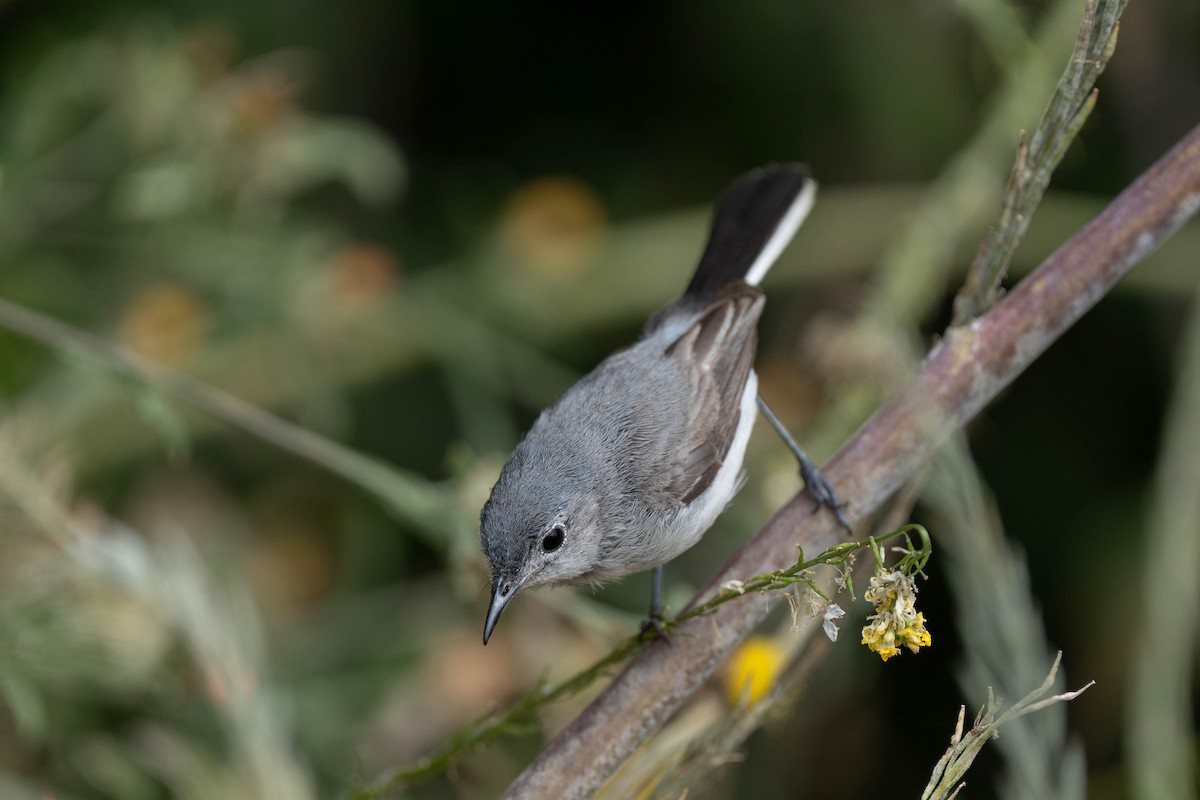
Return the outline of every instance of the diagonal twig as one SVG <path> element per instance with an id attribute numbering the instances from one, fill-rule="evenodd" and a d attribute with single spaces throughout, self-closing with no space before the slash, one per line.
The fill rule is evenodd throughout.
<path id="1" fill-rule="evenodd" d="M 442 532 L 457 523 L 447 514 L 443 488 L 415 474 L 406 472 L 277 416 L 218 387 L 150 360 L 127 348 L 0 297 L 0 327 L 68 353 L 98 362 L 115 375 L 131 380 L 136 385 L 167 394 L 218 419 L 247 431 L 270 443 L 310 461 L 375 494 L 391 512 L 421 529 Z"/>

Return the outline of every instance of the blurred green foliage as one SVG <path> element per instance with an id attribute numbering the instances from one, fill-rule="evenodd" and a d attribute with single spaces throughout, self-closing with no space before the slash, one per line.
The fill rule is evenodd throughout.
<path id="1" fill-rule="evenodd" d="M 900 376 L 890 347 L 846 332 L 859 313 L 903 316 L 915 335 L 945 326 L 953 293 L 998 203 L 1020 129 L 1034 126 L 1047 93 L 1021 64 L 1058 76 L 1083 4 L 992 2 L 504 4 L 500 3 L 0 2 L 0 295 L 224 389 L 323 437 L 287 451 L 262 441 L 262 430 L 199 413 L 155 383 L 117 375 L 100 360 L 0 332 L 0 796 L 7 798 L 326 797 L 431 750 L 476 715 L 589 663 L 637 626 L 648 581 L 639 577 L 596 594 L 558 589 L 521 598 L 491 646 L 479 645 L 486 581 L 473 522 L 505 455 L 535 414 L 682 287 L 703 239 L 706 206 L 739 171 L 770 160 L 806 160 L 824 185 L 816 214 L 770 279 L 760 358 L 764 395 L 823 457 Z M 1009 534 L 1027 554 L 1033 598 L 1072 685 L 1099 681 L 1068 713 L 1087 754 L 1089 797 L 1127 797 L 1121 737 L 1130 632 L 1141 624 L 1135 571 L 1185 311 L 1193 301 L 1198 233 L 1193 223 L 1041 360 L 973 428 L 971 445 Z M 950 680 L 964 659 L 940 561 L 922 592 L 936 647 L 886 665 L 845 637 L 818 672 L 795 717 L 750 740 L 746 762 L 692 797 L 863 797 L 886 779 L 900 794 L 916 794 L 944 747 L 961 696 Z M 1184 0 L 1131 6 L 1095 112 L 1057 174 L 1014 269 L 1027 270 L 1200 118 L 1200 9 Z M 670 568 L 669 602 L 677 608 L 797 484 L 788 454 L 765 434 L 754 438 L 747 487 L 707 540 Z M 411 796 L 494 797 L 542 741 L 536 733 L 492 746 Z M 898 732 L 884 712 L 900 689 L 923 696 L 928 719 Z M 954 227 L 925 250 L 905 238 L 933 217 Z M 973 797 L 990 796 L 988 764 L 972 774 Z M 909 281 L 887 266 L 907 260 L 929 270 Z M 550 708 L 543 723 L 551 731 L 580 707 Z M 897 777 L 894 759 L 922 766 Z"/>

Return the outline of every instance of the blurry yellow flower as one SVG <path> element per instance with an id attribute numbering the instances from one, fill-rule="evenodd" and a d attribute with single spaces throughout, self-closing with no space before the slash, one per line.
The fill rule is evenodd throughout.
<path id="1" fill-rule="evenodd" d="M 891 571 L 872 578 L 864 597 L 875 606 L 876 613 L 868 617 L 867 624 L 862 630 L 862 643 L 875 652 L 885 661 L 901 652 L 899 646 L 905 646 L 915 654 L 920 648 L 932 645 L 930 633 L 926 630 L 923 614 L 915 610 L 916 587 L 912 577 L 897 571 Z"/>
<path id="2" fill-rule="evenodd" d="M 296 104 L 297 80 L 276 65 L 241 70 L 232 84 L 228 98 L 230 111 L 235 132 L 252 135 L 266 133 L 298 114 Z"/>
<path id="3" fill-rule="evenodd" d="M 180 47 L 184 55 L 190 63 L 202 85 L 208 85 L 227 75 L 239 57 L 239 44 L 233 31 L 225 24 L 212 20 L 190 24 L 181 37 Z"/>
<path id="4" fill-rule="evenodd" d="M 520 188 L 508 203 L 501 224 L 501 233 L 504 243 L 519 261 L 520 266 L 544 278 L 574 276 L 587 261 L 606 226 L 606 214 L 599 198 L 589 186 L 577 179 L 566 177 L 544 177 L 531 182 Z"/>
<path id="5" fill-rule="evenodd" d="M 342 249 L 334 256 L 330 269 L 332 299 L 346 310 L 353 312 L 366 312 L 381 306 L 390 294 L 395 290 L 400 278 L 400 267 L 391 251 L 381 246 L 367 243 L 357 243 Z"/>
<path id="6" fill-rule="evenodd" d="M 726 690 L 728 703 L 734 707 L 745 697 L 746 704 L 752 705 L 758 702 L 767 694 L 784 666 L 785 651 L 779 644 L 769 637 L 755 636 L 749 638 L 733 653 L 726 675 Z"/>
<path id="7" fill-rule="evenodd" d="M 336 588 L 338 574 L 337 560 L 317 528 L 296 520 L 273 517 L 264 524 L 264 529 L 247 552 L 249 582 L 265 612 L 278 619 L 294 619 L 317 606 Z"/>
<path id="8" fill-rule="evenodd" d="M 181 286 L 170 284 L 157 284 L 145 288 L 135 296 L 123 313 L 120 324 L 119 338 L 125 345 L 142 355 L 168 366 L 179 366 L 192 357 L 202 346 L 207 332 L 209 316 L 205 302 L 194 292 Z"/>

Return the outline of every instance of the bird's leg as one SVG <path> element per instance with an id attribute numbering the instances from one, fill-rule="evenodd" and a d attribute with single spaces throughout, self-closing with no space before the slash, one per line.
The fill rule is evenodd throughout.
<path id="1" fill-rule="evenodd" d="M 665 625 L 663 621 L 663 600 L 662 602 L 664 566 L 660 564 L 654 568 L 652 580 L 651 597 L 648 619 L 642 623 L 641 632 L 644 635 L 652 629 L 658 634 L 659 638 L 669 642 Z"/>
<path id="2" fill-rule="evenodd" d="M 806 489 L 815 502 L 814 513 L 823 505 L 828 507 L 840 525 L 849 532 L 853 530 L 842 512 L 843 505 L 835 491 L 817 466 L 795 440 L 787 429 L 769 407 L 760 394 L 756 399 L 760 411 L 791 451 L 799 463 L 799 470 Z"/>

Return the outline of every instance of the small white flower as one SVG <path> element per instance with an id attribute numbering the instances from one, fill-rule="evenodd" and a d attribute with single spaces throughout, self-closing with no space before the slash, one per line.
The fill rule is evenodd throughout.
<path id="1" fill-rule="evenodd" d="M 835 620 L 839 619 L 844 616 L 846 612 L 838 605 L 831 603 L 826 606 L 823 613 L 823 629 L 828 638 L 833 642 L 837 641 L 839 631 Z"/>
<path id="2" fill-rule="evenodd" d="M 739 594 L 744 594 L 745 589 L 742 580 L 732 579 L 721 584 L 721 591 L 735 592 Z"/>

